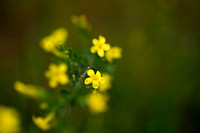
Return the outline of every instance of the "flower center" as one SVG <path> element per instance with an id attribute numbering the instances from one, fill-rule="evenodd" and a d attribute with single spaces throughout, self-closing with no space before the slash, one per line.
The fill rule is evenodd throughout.
<path id="1" fill-rule="evenodd" d="M 92 77 L 93 80 L 97 80 L 98 78 L 96 75 Z"/>
<path id="2" fill-rule="evenodd" d="M 57 70 L 54 74 L 55 77 L 58 77 L 60 74 L 59 70 L 58 72 Z"/>
<path id="3" fill-rule="evenodd" d="M 99 49 L 102 49 L 103 47 L 104 46 L 100 43 L 98 46 Z"/>

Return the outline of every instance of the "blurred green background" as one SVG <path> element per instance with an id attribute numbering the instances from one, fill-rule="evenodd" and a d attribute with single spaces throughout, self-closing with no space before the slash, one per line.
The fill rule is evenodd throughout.
<path id="1" fill-rule="evenodd" d="M 71 16 L 75 14 L 79 15 L 83 14 L 87 15 L 89 21 L 92 26 L 92 32 L 95 38 L 100 34 L 105 36 L 111 45 L 122 47 L 123 51 L 123 57 L 117 64 L 113 86 L 110 92 L 109 111 L 103 115 L 97 116 L 79 116 L 74 123 L 78 128 L 82 127 L 82 132 L 87 133 L 146 133 L 200 133 L 200 75 L 199 71 L 200 29 L 200 1 L 194 0 L 102 0 L 98 1 L 90 0 L 29 0 L 1 0 L 0 3 L 0 98 L 0 104 L 14 107 L 20 112 L 22 119 L 22 124 L 25 132 L 30 132 L 32 122 L 31 117 L 35 110 L 32 105 L 33 101 L 17 93 L 13 88 L 13 82 L 19 80 L 37 85 L 41 85 L 45 84 L 44 72 L 47 68 L 53 56 L 44 52 L 39 46 L 40 39 L 55 29 L 61 27 L 66 27 L 69 33 L 69 37 L 66 46 L 72 47 L 77 52 L 85 48 L 89 48 L 90 44 L 81 44 L 84 40 L 77 32 L 70 20 Z M 32 132 L 42 132 L 36 129 Z"/>

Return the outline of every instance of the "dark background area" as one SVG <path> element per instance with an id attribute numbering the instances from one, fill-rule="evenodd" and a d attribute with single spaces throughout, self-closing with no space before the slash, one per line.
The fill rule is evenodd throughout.
<path id="1" fill-rule="evenodd" d="M 120 46 L 123 50 L 123 58 L 118 62 L 112 89 L 110 91 L 109 111 L 102 116 L 89 116 L 84 124 L 85 132 L 92 133 L 106 133 L 115 132 L 134 133 L 200 133 L 200 80 L 199 66 L 200 30 L 200 12 L 199 1 L 195 0 L 102 0 L 98 1 L 90 0 L 47 0 L 1 0 L 0 5 L 0 104 L 15 107 L 21 113 L 24 128 L 28 130 L 31 121 L 30 100 L 17 93 L 13 88 L 14 81 L 19 80 L 38 85 L 43 85 L 46 81 L 44 78 L 44 72 L 51 61 L 52 55 L 44 52 L 39 45 L 40 39 L 55 29 L 61 27 L 66 27 L 69 33 L 69 37 L 66 46 L 72 47 L 77 52 L 85 48 L 89 48 L 90 44 L 83 45 L 80 40 L 82 39 L 78 34 L 76 29 L 70 21 L 71 16 L 75 14 L 79 15 L 83 14 L 87 15 L 88 19 L 92 26 L 92 32 L 95 38 L 99 35 L 104 35 L 109 43 L 114 46 Z"/>

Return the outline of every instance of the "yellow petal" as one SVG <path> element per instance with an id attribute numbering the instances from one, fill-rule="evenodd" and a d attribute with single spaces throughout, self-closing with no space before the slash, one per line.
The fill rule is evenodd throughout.
<path id="1" fill-rule="evenodd" d="M 52 88 L 56 88 L 57 86 L 57 82 L 54 80 L 50 80 L 49 82 L 49 86 Z"/>
<path id="2" fill-rule="evenodd" d="M 68 81 L 68 76 L 64 74 L 60 76 L 59 81 L 62 85 L 65 85 Z"/>
<path id="3" fill-rule="evenodd" d="M 35 125 L 42 130 L 45 131 L 49 130 L 51 128 L 51 124 L 50 126 L 49 121 L 51 121 L 53 119 L 54 115 L 55 114 L 51 113 L 50 114 L 43 118 L 44 117 L 38 117 L 32 116 L 32 119 Z"/>
<path id="4" fill-rule="evenodd" d="M 108 44 L 104 44 L 103 47 L 104 50 L 106 51 L 110 49 L 110 45 Z"/>
<path id="5" fill-rule="evenodd" d="M 118 47 L 113 47 L 114 55 L 115 58 L 118 59 L 116 58 L 121 58 L 122 54 L 121 56 L 122 49 Z"/>
<path id="6" fill-rule="evenodd" d="M 92 42 L 95 46 L 96 45 L 99 43 L 97 39 L 93 39 Z"/>
<path id="7" fill-rule="evenodd" d="M 96 75 L 99 79 L 101 77 L 101 73 L 98 71 L 97 70 Z"/>
<path id="8" fill-rule="evenodd" d="M 52 112 L 50 113 L 45 117 L 45 121 L 48 122 L 52 120 L 54 118 L 55 114 Z"/>
<path id="9" fill-rule="evenodd" d="M 68 33 L 66 29 L 64 28 L 60 28 L 56 30 L 51 34 L 51 38 L 52 37 L 55 44 L 55 45 L 59 44 L 63 44 L 66 40 L 68 36 Z"/>
<path id="10" fill-rule="evenodd" d="M 100 57 L 104 57 L 104 50 L 98 50 L 98 54 Z"/>
<path id="11" fill-rule="evenodd" d="M 24 95 L 28 96 L 32 98 L 35 98 L 41 95 L 43 93 L 38 89 L 37 88 L 37 87 L 32 85 L 28 85 L 23 83 L 19 81 L 17 81 L 14 83 L 14 87 L 16 91 Z"/>
<path id="12" fill-rule="evenodd" d="M 90 49 L 91 53 L 95 53 L 97 50 L 96 51 L 96 46 L 92 46 Z"/>
<path id="13" fill-rule="evenodd" d="M 94 87 L 92 88 L 98 89 L 99 85 L 99 82 L 97 81 L 93 81 L 92 86 Z"/>
<path id="14" fill-rule="evenodd" d="M 91 83 L 93 81 L 92 78 L 86 78 L 84 82 L 86 85 Z"/>
<path id="15" fill-rule="evenodd" d="M 59 65 L 59 70 L 63 72 L 66 72 L 67 71 L 67 67 L 66 64 L 62 63 Z"/>
<path id="16" fill-rule="evenodd" d="M 101 78 L 98 78 L 98 82 L 102 84 L 106 83 L 105 82 L 105 79 L 103 77 L 99 77 Z"/>
<path id="17" fill-rule="evenodd" d="M 49 130 L 51 128 L 49 124 L 44 123 L 44 122 L 43 118 L 39 117 L 32 116 L 32 119 L 35 125 L 42 130 L 45 131 Z"/>
<path id="18" fill-rule="evenodd" d="M 99 36 L 99 42 L 103 43 L 107 42 L 106 41 L 105 37 L 104 37 L 100 35 Z"/>
<path id="19" fill-rule="evenodd" d="M 94 76 L 95 74 L 93 70 L 91 69 L 90 68 L 87 72 L 87 75 L 90 76 Z"/>
<path id="20" fill-rule="evenodd" d="M 50 64 L 49 67 L 50 71 L 51 70 L 56 68 L 56 65 L 54 64 Z"/>

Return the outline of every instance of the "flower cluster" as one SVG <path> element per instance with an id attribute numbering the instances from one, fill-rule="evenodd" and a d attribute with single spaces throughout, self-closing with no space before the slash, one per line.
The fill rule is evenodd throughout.
<path id="1" fill-rule="evenodd" d="M 53 53 L 58 56 L 62 55 L 61 54 L 58 50 L 57 47 L 58 49 L 58 46 L 63 44 L 66 40 L 68 36 L 68 33 L 66 29 L 64 28 L 60 28 L 52 32 L 52 34 L 43 38 L 41 41 L 41 46 L 45 51 Z"/>
<path id="2" fill-rule="evenodd" d="M 96 53 L 99 55 L 97 56 L 104 57 L 104 52 L 109 50 L 110 49 L 110 45 L 106 43 L 105 44 L 106 40 L 105 37 L 104 37 L 100 35 L 99 38 L 99 40 L 95 39 L 92 40 L 92 42 L 94 46 L 93 45 L 90 49 L 91 53 Z"/>
<path id="3" fill-rule="evenodd" d="M 45 72 L 45 76 L 49 79 L 49 86 L 52 88 L 56 88 L 58 84 L 59 83 L 63 85 L 67 84 L 68 80 L 68 75 L 66 75 L 67 69 L 67 65 L 63 63 L 62 63 L 58 65 L 54 64 L 50 64 L 49 66 L 49 70 Z"/>
<path id="4" fill-rule="evenodd" d="M 113 77 L 111 76 L 112 72 L 106 67 L 114 68 L 112 64 L 114 59 L 118 59 L 121 58 L 121 48 L 115 47 L 111 47 L 106 41 L 105 37 L 100 35 L 98 39 L 91 39 L 93 45 L 90 49 L 91 53 L 86 52 L 81 54 L 85 56 L 81 56 L 74 52 L 71 48 L 65 47 L 64 43 L 68 36 L 68 31 L 64 28 L 59 28 L 53 32 L 48 36 L 44 37 L 41 41 L 41 46 L 45 51 L 50 52 L 56 55 L 54 61 L 49 64 L 49 69 L 43 73 L 47 80 L 46 86 L 40 87 L 33 85 L 25 84 L 19 81 L 14 82 L 14 87 L 16 91 L 31 98 L 37 99 L 37 102 L 39 102 L 39 108 L 47 113 L 46 115 L 42 114 L 37 118 L 33 113 L 32 119 L 33 123 L 39 128 L 44 131 L 50 130 L 54 125 L 59 125 L 59 119 L 63 119 L 63 116 L 71 115 L 65 110 L 72 110 L 75 104 L 80 105 L 84 110 L 86 106 L 92 114 L 97 114 L 105 112 L 109 109 L 108 104 L 109 96 L 108 91 L 112 86 L 111 84 Z M 72 17 L 72 21 L 77 28 L 81 27 L 87 31 L 90 26 L 85 16 L 81 15 L 80 17 L 74 16 Z M 57 120 L 56 124 L 54 122 L 55 118 Z M 98 56 L 94 55 L 96 52 Z M 39 117 L 44 115 L 46 117 Z"/>
<path id="5" fill-rule="evenodd" d="M 106 59 L 109 63 L 111 63 L 113 62 L 113 59 L 117 59 L 121 58 L 121 55 L 122 49 L 118 47 L 110 47 L 110 44 L 107 44 L 106 41 L 105 37 L 104 37 L 100 35 L 99 34 L 99 39 L 98 41 L 95 37 L 92 41 L 92 42 L 94 46 L 93 45 L 90 49 L 91 53 L 97 53 L 99 57 L 104 57 L 104 54 Z"/>

